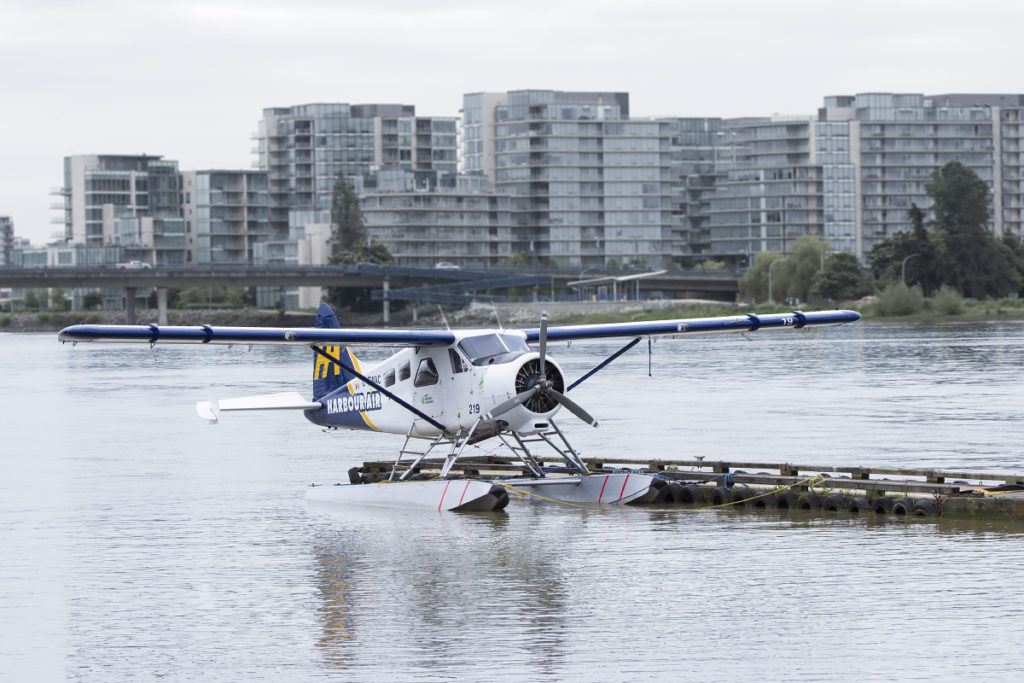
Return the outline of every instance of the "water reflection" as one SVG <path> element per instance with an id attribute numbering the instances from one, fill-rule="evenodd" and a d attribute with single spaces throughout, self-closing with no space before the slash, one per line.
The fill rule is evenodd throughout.
<path id="1" fill-rule="evenodd" d="M 352 464 L 392 456 L 402 439 L 375 434 L 321 433 L 295 414 L 245 417 L 212 427 L 194 417 L 195 400 L 309 388 L 310 360 L 306 349 L 169 347 L 148 348 L 60 346 L 49 336 L 0 335 L 0 413 L 5 416 L 0 497 L 5 545 L 0 578 L 0 649 L 0 678 L 38 680 L 43 659 L 57 660 L 57 677 L 124 681 L 165 676 L 187 680 L 448 678 L 618 680 L 713 677 L 787 679 L 845 677 L 878 680 L 894 676 L 1000 678 L 1017 665 L 1024 581 L 1017 565 L 1024 541 L 1020 525 L 988 520 L 880 519 L 871 515 L 623 508 L 600 512 L 514 503 L 500 515 L 427 515 L 314 509 L 301 498 L 308 481 L 338 481 Z M 1024 324 L 912 326 L 871 323 L 835 329 L 665 341 L 654 344 L 653 378 L 642 345 L 573 391 L 573 397 L 603 422 L 597 431 L 563 420 L 570 438 L 585 456 L 631 455 L 646 458 L 700 455 L 712 459 L 1019 472 L 1019 408 L 1024 402 L 1020 363 Z M 620 345 L 551 347 L 574 379 Z"/>
<path id="2" fill-rule="evenodd" d="M 322 606 L 319 610 L 322 634 L 317 644 L 325 661 L 333 668 L 344 668 L 346 664 L 346 650 L 350 642 L 356 636 L 351 602 L 353 598 L 353 570 L 348 553 L 342 546 L 342 539 L 338 538 L 331 543 L 314 547 L 313 551 L 318 565 L 316 580 Z"/>
<path id="3" fill-rule="evenodd" d="M 420 515 L 383 509 L 368 512 L 337 505 L 310 504 L 311 512 L 330 515 L 334 528 L 327 543 L 324 535 L 314 544 L 322 630 L 318 645 L 326 662 L 337 668 L 367 667 L 368 643 L 402 642 L 395 664 L 421 671 L 475 666 L 481 636 L 495 649 L 495 662 L 504 649 L 506 656 L 531 656 L 541 674 L 559 667 L 567 630 L 566 577 L 574 538 L 586 533 L 585 518 L 581 528 L 550 523 L 550 517 L 543 509 L 517 508 L 515 525 L 506 513 Z M 387 620 L 366 620 L 367 613 L 387 613 Z"/>

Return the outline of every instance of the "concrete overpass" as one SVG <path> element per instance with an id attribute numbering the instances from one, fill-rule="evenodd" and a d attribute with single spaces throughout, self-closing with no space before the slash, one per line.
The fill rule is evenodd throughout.
<path id="1" fill-rule="evenodd" d="M 129 291 L 129 321 L 134 318 L 134 291 L 146 288 L 157 288 L 160 313 L 166 318 L 166 290 L 196 287 L 241 287 L 264 286 L 295 287 L 354 287 L 381 290 L 446 285 L 445 290 L 452 291 L 454 285 L 463 283 L 466 291 L 474 291 L 473 283 L 505 277 L 520 279 L 527 275 L 535 278 L 536 285 L 545 289 L 564 289 L 581 279 L 581 271 L 574 269 L 507 269 L 473 270 L 395 266 L 362 263 L 347 265 L 300 266 L 288 265 L 217 265 L 161 266 L 150 268 L 87 267 L 0 268 L 0 288 L 123 288 Z M 733 300 L 738 290 L 738 271 L 689 271 L 679 270 L 654 273 L 643 279 L 643 290 Z M 608 271 L 611 276 L 626 276 L 642 271 Z M 588 267 L 591 279 L 601 274 Z M 387 295 L 381 295 L 387 306 Z"/>

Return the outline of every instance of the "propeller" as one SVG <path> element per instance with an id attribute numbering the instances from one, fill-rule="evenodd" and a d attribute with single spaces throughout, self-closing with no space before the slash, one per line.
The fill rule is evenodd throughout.
<path id="1" fill-rule="evenodd" d="M 546 357 L 547 335 L 547 312 L 542 312 L 539 331 L 538 360 L 538 367 L 539 371 L 530 388 L 493 408 L 485 417 L 489 420 L 493 419 L 528 401 L 535 396 L 542 395 L 557 402 L 586 423 L 596 428 L 598 424 L 597 420 L 580 406 L 555 389 L 552 381 L 547 378 Z"/>
<path id="2" fill-rule="evenodd" d="M 523 403 L 535 395 L 540 388 L 539 384 L 533 388 L 518 394 L 514 397 L 498 405 L 485 415 L 486 419 L 491 420 L 505 413 Z"/>

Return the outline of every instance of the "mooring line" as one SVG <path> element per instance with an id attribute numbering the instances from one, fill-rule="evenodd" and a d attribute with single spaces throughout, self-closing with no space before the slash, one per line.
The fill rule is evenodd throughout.
<path id="1" fill-rule="evenodd" d="M 826 478 L 823 474 L 819 474 L 801 481 L 795 482 L 787 486 L 783 486 L 770 490 L 765 493 L 740 500 L 733 501 L 726 503 L 698 508 L 698 510 L 722 508 L 743 503 L 782 491 L 789 490 L 796 486 L 807 483 L 809 490 Z"/>
<path id="2" fill-rule="evenodd" d="M 596 511 L 602 511 L 604 508 L 597 508 L 568 502 L 546 497 L 527 491 L 518 488 L 509 484 L 498 481 L 492 482 L 506 488 L 523 496 L 531 496 L 545 501 L 557 503 L 567 506 Z"/>

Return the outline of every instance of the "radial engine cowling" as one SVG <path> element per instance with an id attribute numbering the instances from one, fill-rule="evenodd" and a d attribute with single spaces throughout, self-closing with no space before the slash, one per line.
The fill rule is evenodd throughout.
<path id="1" fill-rule="evenodd" d="M 520 357 L 513 362 L 499 366 L 491 366 L 488 370 L 485 394 L 491 395 L 487 405 L 492 408 L 508 400 L 537 388 L 539 382 L 546 381 L 554 391 L 564 393 L 564 380 L 561 368 L 548 356 L 545 360 L 545 377 L 542 381 L 539 353 L 531 352 Z M 549 420 L 561 406 L 552 395 L 543 391 L 536 391 L 521 403 L 501 414 L 493 416 L 495 420 L 507 423 L 508 429 L 521 433 L 532 433 L 546 430 L 549 426 Z"/>

